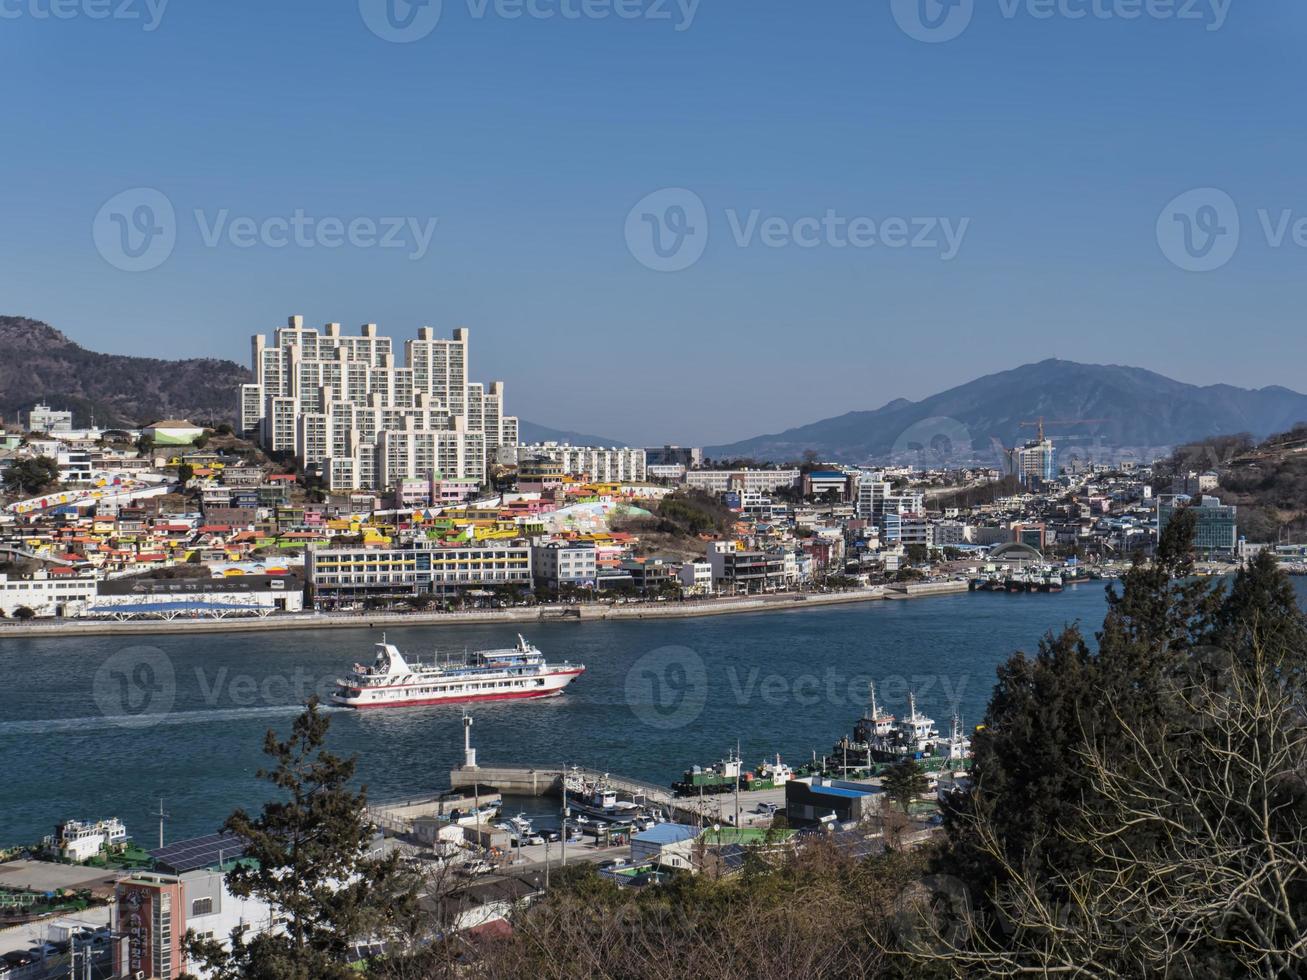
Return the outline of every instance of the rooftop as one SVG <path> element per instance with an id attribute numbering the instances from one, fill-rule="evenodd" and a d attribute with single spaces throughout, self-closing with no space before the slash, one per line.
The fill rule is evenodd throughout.
<path id="1" fill-rule="evenodd" d="M 672 823 L 663 823 L 633 836 L 632 840 L 663 845 L 668 845 L 695 838 L 699 832 L 694 828 L 687 825 Z"/>

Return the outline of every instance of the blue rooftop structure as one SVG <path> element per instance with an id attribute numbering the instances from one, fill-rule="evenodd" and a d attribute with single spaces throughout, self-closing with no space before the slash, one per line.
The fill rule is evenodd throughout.
<path id="1" fill-rule="evenodd" d="M 833 795 L 848 798 L 857 798 L 870 795 L 875 791 L 869 787 L 865 790 L 858 790 L 836 786 L 824 785 L 818 785 L 814 783 L 811 787 L 812 792 L 827 795 Z"/>
<path id="2" fill-rule="evenodd" d="M 671 823 L 663 823 L 633 836 L 632 840 L 643 843 L 664 846 L 695 838 L 699 832 L 696 828 L 686 825 Z"/>

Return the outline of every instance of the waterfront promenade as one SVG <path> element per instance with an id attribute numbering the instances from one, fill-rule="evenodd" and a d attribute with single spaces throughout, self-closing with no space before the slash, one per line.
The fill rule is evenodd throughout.
<path id="1" fill-rule="evenodd" d="M 543 622 L 569 622 L 672 619 L 785 610 L 791 611 L 841 604 L 922 597 L 968 591 L 965 580 L 881 586 L 831 593 L 783 593 L 761 596 L 658 602 L 551 604 L 517 608 L 440 612 L 385 613 L 381 612 L 331 613 L 302 613 L 243 618 L 178 618 L 170 620 L 60 620 L 0 621 L 0 638 L 68 636 L 262 632 L 281 630 L 344 629 L 422 626 L 462 626 L 488 624 L 531 624 Z"/>

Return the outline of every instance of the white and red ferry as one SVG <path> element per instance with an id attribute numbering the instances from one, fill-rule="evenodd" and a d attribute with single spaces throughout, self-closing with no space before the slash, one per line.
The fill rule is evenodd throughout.
<path id="1" fill-rule="evenodd" d="M 548 697 L 560 694 L 586 668 L 581 664 L 548 664 L 541 652 L 520 635 L 514 648 L 480 651 L 468 654 L 455 663 L 420 664 L 407 662 L 395 645 L 383 641 L 376 644 L 376 658 L 371 666 L 356 664 L 343 679 L 339 679 L 332 699 L 335 704 L 355 708 L 398 707 L 489 700 Z"/>

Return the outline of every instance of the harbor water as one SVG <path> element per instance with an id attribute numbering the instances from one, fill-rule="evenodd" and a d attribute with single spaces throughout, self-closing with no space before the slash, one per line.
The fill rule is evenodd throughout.
<path id="1" fill-rule="evenodd" d="M 714 763 L 739 743 L 745 763 L 753 766 L 778 754 L 794 765 L 829 751 L 862 710 L 871 680 L 884 707 L 899 714 L 911 692 L 945 732 L 955 708 L 968 728 L 981 720 L 997 666 L 1015 650 L 1033 651 L 1043 633 L 1077 621 L 1092 635 L 1105 611 L 1104 584 L 1089 582 L 1056 595 L 980 593 L 700 619 L 532 625 L 526 636 L 552 660 L 582 661 L 588 670 L 559 698 L 474 704 L 473 740 L 482 765 L 576 764 L 668 785 L 691 765 Z M 257 808 L 270 792 L 256 777 L 266 730 L 284 732 L 310 693 L 329 694 L 335 679 L 357 661 L 369 662 L 379 635 L 362 629 L 218 635 L 124 637 L 0 638 L 0 665 L 8 686 L 0 714 L 0 846 L 35 841 L 62 819 L 119 816 L 146 847 L 157 844 L 159 800 L 163 799 L 168 840 L 212 832 L 235 807 Z M 358 759 L 358 778 L 375 801 L 399 800 L 441 790 L 463 754 L 460 705 L 364 711 L 333 709 L 329 749 Z M 417 658 L 513 644 L 512 626 L 392 628 L 386 639 Z"/>

